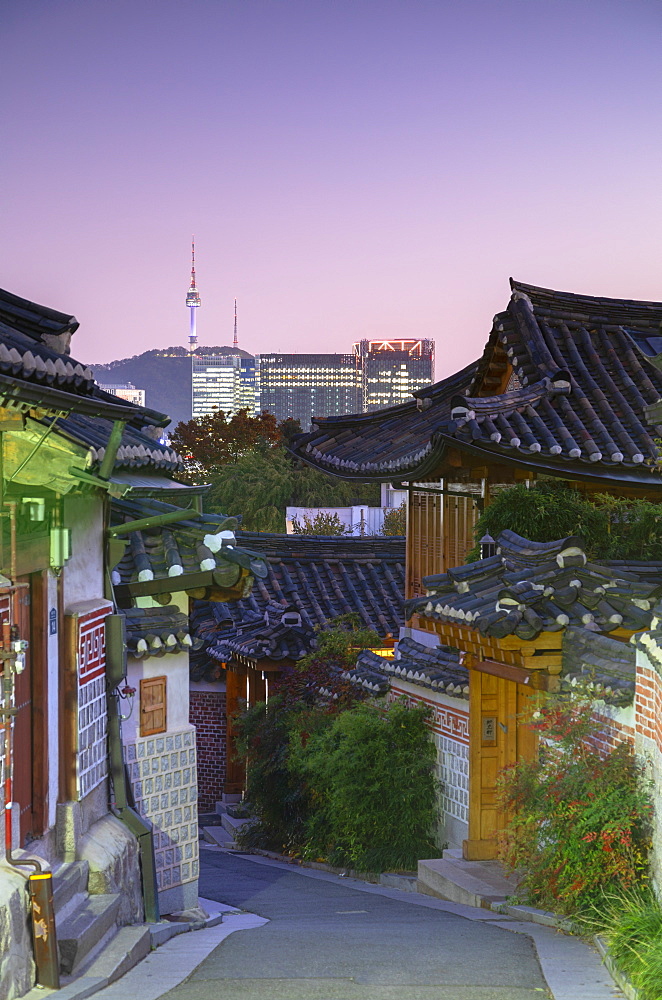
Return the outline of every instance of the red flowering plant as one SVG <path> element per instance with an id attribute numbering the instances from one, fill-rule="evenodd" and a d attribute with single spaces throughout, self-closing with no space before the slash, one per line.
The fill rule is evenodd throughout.
<path id="1" fill-rule="evenodd" d="M 642 765 L 629 742 L 617 742 L 611 749 L 599 751 L 600 723 L 593 718 L 593 705 L 589 698 L 556 696 L 540 707 L 530 723 L 541 736 L 537 758 L 517 762 L 501 772 L 499 792 L 501 805 L 509 819 L 500 838 L 499 858 L 508 870 L 521 876 L 518 894 L 528 902 L 578 919 L 599 905 L 605 894 L 645 884 L 648 876 L 647 857 L 650 845 L 652 804 Z"/>

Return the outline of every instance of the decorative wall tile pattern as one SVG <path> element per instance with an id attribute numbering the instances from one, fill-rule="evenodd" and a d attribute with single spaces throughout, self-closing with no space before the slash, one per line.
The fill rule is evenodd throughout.
<path id="1" fill-rule="evenodd" d="M 398 686 L 397 680 L 392 680 L 389 694 L 385 697 L 388 702 L 404 697 L 411 706 L 423 702 L 432 710 L 432 716 L 428 723 L 437 751 L 436 777 L 441 786 L 439 806 L 443 815 L 468 823 L 469 791 L 469 721 L 468 706 L 463 710 L 447 702 L 444 695 L 421 691 L 413 684 Z"/>
<path id="2" fill-rule="evenodd" d="M 468 823 L 469 789 L 469 748 L 464 744 L 439 734 L 435 734 L 435 744 L 437 748 L 437 762 L 436 775 L 442 787 L 441 803 L 444 814 Z"/>
<path id="3" fill-rule="evenodd" d="M 195 729 L 187 727 L 180 731 L 139 738 L 125 744 L 125 752 L 136 808 L 141 815 L 152 822 L 154 829 L 154 842 L 158 889 L 165 889 L 197 879 L 199 873 L 197 786 Z"/>
<path id="4" fill-rule="evenodd" d="M 105 685 L 105 618 L 114 610 L 109 603 L 100 602 L 98 608 L 76 615 L 78 635 L 77 645 L 78 653 L 78 732 L 77 783 L 78 797 L 82 799 L 105 779 L 108 773 L 107 730 L 107 709 Z"/>
<path id="5" fill-rule="evenodd" d="M 108 773 L 107 736 L 107 712 L 104 671 L 101 675 L 79 687 L 78 706 L 78 793 L 81 799 L 102 782 Z"/>
<path id="6" fill-rule="evenodd" d="M 84 685 L 105 674 L 105 617 L 112 612 L 112 607 L 108 605 L 91 612 L 78 616 L 78 667 L 79 685 Z"/>

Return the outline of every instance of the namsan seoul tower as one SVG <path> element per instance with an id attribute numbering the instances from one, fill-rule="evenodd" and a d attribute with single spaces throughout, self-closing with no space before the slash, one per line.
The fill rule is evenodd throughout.
<path id="1" fill-rule="evenodd" d="M 189 350 L 190 354 L 193 354 L 197 346 L 196 311 L 201 305 L 200 297 L 196 286 L 195 263 L 195 244 L 193 235 L 192 240 L 192 260 L 190 286 L 186 298 L 186 305 L 189 309 L 190 315 Z"/>

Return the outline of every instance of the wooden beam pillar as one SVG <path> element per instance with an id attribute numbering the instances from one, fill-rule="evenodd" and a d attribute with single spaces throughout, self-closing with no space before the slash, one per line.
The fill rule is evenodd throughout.
<path id="1" fill-rule="evenodd" d="M 245 762 L 237 757 L 234 718 L 239 712 L 242 706 L 239 702 L 247 700 L 247 685 L 246 668 L 236 666 L 235 670 L 226 670 L 226 776 L 224 784 L 224 795 L 241 795 L 245 788 Z"/>
<path id="2" fill-rule="evenodd" d="M 48 793 L 49 789 L 48 740 L 48 577 L 46 570 L 32 575 L 31 580 L 31 664 L 32 686 L 33 729 L 33 834 L 39 836 L 45 833 L 48 827 Z"/>

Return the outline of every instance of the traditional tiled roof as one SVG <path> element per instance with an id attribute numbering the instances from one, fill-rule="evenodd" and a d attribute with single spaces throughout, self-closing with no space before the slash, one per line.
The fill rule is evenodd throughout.
<path id="1" fill-rule="evenodd" d="M 238 544 L 235 536 L 236 518 L 197 514 L 151 498 L 131 499 L 113 500 L 111 507 L 111 527 L 119 530 L 124 523 L 162 515 L 182 515 L 171 523 L 134 530 L 121 538 L 127 543 L 124 553 L 112 570 L 112 580 L 117 598 L 123 602 L 139 596 L 160 595 L 167 602 L 167 594 L 184 591 L 200 598 L 207 596 L 210 600 L 224 600 L 224 593 L 239 588 L 243 597 L 248 593 L 254 579 L 267 576 L 267 566 L 261 554 Z M 241 594 L 233 593 L 233 599 Z"/>
<path id="2" fill-rule="evenodd" d="M 313 422 L 313 432 L 295 437 L 293 447 L 294 454 L 315 466 L 344 478 L 363 480 L 367 478 L 388 481 L 394 478 L 408 478 L 414 469 L 421 478 L 438 464 L 436 435 L 450 421 L 450 400 L 470 386 L 476 370 L 475 363 L 447 379 L 415 392 L 413 400 L 401 405 L 365 414 L 320 418 Z"/>
<path id="3" fill-rule="evenodd" d="M 295 453 L 312 464 L 346 478 L 422 478 L 442 466 L 445 451 L 450 445 L 488 460 L 515 464 L 575 478 L 637 483 L 659 489 L 662 485 L 654 439 L 662 434 L 654 406 L 662 396 L 662 360 L 660 328 L 662 303 L 609 299 L 558 292 L 511 280 L 512 295 L 506 310 L 495 317 L 492 332 L 482 359 L 476 367 L 419 392 L 415 403 L 362 416 L 318 421 L 318 429 L 295 440 Z M 498 382 L 510 363 L 514 377 L 503 392 Z M 454 378 L 458 381 L 453 394 L 448 394 Z"/>
<path id="4" fill-rule="evenodd" d="M 500 554 L 422 579 L 428 595 L 407 601 L 406 613 L 467 626 L 483 634 L 499 638 L 513 634 L 524 640 L 534 639 L 542 632 L 556 632 L 570 625 L 581 626 L 589 631 L 608 633 L 620 628 L 634 631 L 649 626 L 652 606 L 662 593 L 662 564 L 658 564 L 658 577 L 643 579 L 633 573 L 611 568 L 608 563 L 591 563 L 583 550 L 581 538 L 569 538 L 547 543 L 532 542 L 506 530 L 498 538 Z"/>
<path id="5" fill-rule="evenodd" d="M 595 697 L 611 704 L 623 706 L 631 703 L 634 697 L 636 669 L 635 658 L 636 650 L 633 644 L 621 641 L 577 627 L 567 627 L 563 633 L 562 659 L 563 687 L 568 690 L 580 684 Z"/>
<path id="6" fill-rule="evenodd" d="M 267 575 L 257 579 L 248 597 L 220 606 L 207 606 L 202 601 L 194 603 L 193 626 L 196 635 L 204 639 L 209 651 L 200 651 L 191 667 L 193 679 L 217 676 L 215 662 L 227 660 L 227 652 L 248 657 L 244 639 L 261 653 L 263 659 L 278 662 L 285 658 L 297 660 L 314 648 L 314 629 L 343 614 L 356 613 L 361 623 L 383 637 L 397 635 L 403 622 L 405 545 L 402 537 L 347 538 L 241 532 L 237 539 L 262 553 L 266 560 Z M 301 623 L 281 631 L 277 617 L 292 610 L 300 615 Z M 236 636 L 237 648 L 225 645 L 219 653 L 216 645 L 228 642 L 228 636 Z M 275 656 L 269 651 L 272 642 Z"/>
<path id="7" fill-rule="evenodd" d="M 191 637 L 188 618 L 175 604 L 160 608 L 131 608 L 124 611 L 126 626 L 127 650 L 130 655 L 136 658 L 160 657 L 170 653 L 189 652 L 202 646 L 202 640 Z"/>
<path id="8" fill-rule="evenodd" d="M 267 605 L 263 614 L 245 611 L 239 624 L 235 624 L 224 606 L 204 601 L 196 601 L 192 610 L 191 623 L 196 638 L 204 648 L 197 657 L 191 659 L 191 677 L 195 680 L 210 677 L 217 672 L 207 660 L 225 664 L 234 660 L 243 664 L 260 665 L 260 669 L 268 669 L 272 661 L 275 668 L 282 666 L 284 661 L 297 662 L 317 647 L 316 634 L 311 627 L 303 622 L 300 614 L 296 609 L 272 602 Z"/>
<path id="9" fill-rule="evenodd" d="M 162 470 L 172 474 L 182 471 L 183 460 L 174 450 L 161 441 L 162 430 L 152 425 L 144 425 L 139 428 L 128 423 L 124 429 L 121 443 L 118 449 L 114 465 L 114 469 L 141 469 L 146 468 Z M 57 421 L 58 432 L 89 448 L 89 471 L 97 468 L 103 459 L 112 428 L 112 421 L 101 417 L 96 418 L 76 413 L 71 413 Z"/>
<path id="10" fill-rule="evenodd" d="M 56 432 L 89 448 L 87 472 L 92 472 L 102 461 L 114 420 L 124 420 L 126 424 L 115 462 L 117 468 L 151 467 L 173 473 L 182 470 L 182 458 L 160 440 L 169 418 L 152 410 L 125 402 L 99 388 L 90 369 L 69 356 L 69 341 L 78 324 L 74 317 L 34 304 L 0 289 L 0 404 L 24 412 L 39 408 L 42 422 L 48 427 L 57 413 Z"/>
<path id="11" fill-rule="evenodd" d="M 368 650 L 361 651 L 357 660 L 356 670 L 347 672 L 350 679 L 373 691 L 381 691 L 388 687 L 391 679 L 398 678 L 435 691 L 466 700 L 469 696 L 469 671 L 461 662 L 461 654 L 455 649 L 441 645 L 433 647 L 426 646 L 408 637 L 403 637 L 397 644 L 395 658 L 383 657 Z"/>
<path id="12" fill-rule="evenodd" d="M 229 610 L 236 622 L 248 611 L 262 615 L 270 601 L 284 606 L 293 605 L 301 614 L 302 620 L 307 626 L 323 625 L 331 619 L 349 613 L 357 613 L 362 625 L 373 630 L 383 637 L 389 634 L 396 636 L 403 622 L 405 551 L 405 538 L 374 536 L 355 538 L 253 533 L 241 532 L 238 536 L 239 542 L 262 553 L 268 564 L 268 574 L 257 581 L 248 599 L 240 601 Z"/>

